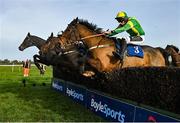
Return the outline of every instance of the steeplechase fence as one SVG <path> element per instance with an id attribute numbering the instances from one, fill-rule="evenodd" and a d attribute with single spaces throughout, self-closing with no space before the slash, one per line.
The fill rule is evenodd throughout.
<path id="1" fill-rule="evenodd" d="M 73 83 L 74 82 L 67 81 L 57 78 L 54 77 L 52 80 L 52 88 L 65 95 L 69 97 L 76 102 L 80 103 L 88 109 L 94 112 L 101 117 L 109 121 L 122 122 L 145 122 L 149 121 L 158 122 L 179 122 L 180 120 L 151 110 L 122 101 L 118 99 L 115 99 L 100 92 L 94 90 L 88 89 L 84 86 Z"/>

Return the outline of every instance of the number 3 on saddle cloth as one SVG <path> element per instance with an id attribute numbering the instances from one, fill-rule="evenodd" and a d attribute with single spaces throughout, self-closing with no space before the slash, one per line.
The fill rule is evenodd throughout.
<path id="1" fill-rule="evenodd" d="M 144 53 L 142 47 L 138 45 L 130 44 L 128 44 L 127 47 L 127 55 L 130 56 L 134 56 L 142 58 L 144 57 Z"/>

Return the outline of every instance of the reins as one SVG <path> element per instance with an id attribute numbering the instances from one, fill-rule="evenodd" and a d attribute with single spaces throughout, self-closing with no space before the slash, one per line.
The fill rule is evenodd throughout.
<path id="1" fill-rule="evenodd" d="M 65 55 L 73 53 L 76 53 L 78 51 L 74 50 L 70 50 L 72 51 L 67 51 L 63 53 Z"/>
<path id="2" fill-rule="evenodd" d="M 106 34 L 102 33 L 101 34 L 97 34 L 84 37 L 76 40 L 77 41 L 71 41 L 75 43 L 66 44 L 66 46 L 78 43 L 80 41 L 91 38 L 96 37 L 102 36 Z M 100 45 L 101 40 L 100 40 L 97 46 L 90 47 L 89 50 L 91 50 L 97 48 L 101 48 L 111 46 L 110 44 Z"/>
<path id="3" fill-rule="evenodd" d="M 102 33 L 101 34 L 97 34 L 88 36 L 81 38 L 80 39 L 75 41 L 75 42 L 68 45 L 65 46 L 67 46 L 78 43 L 80 41 L 84 42 L 82 40 L 91 38 L 96 37 L 102 36 L 106 34 Z M 108 44 L 100 45 L 100 42 L 103 40 L 101 39 L 98 44 L 99 45 L 93 46 L 88 49 L 89 51 L 97 48 L 103 48 L 111 46 L 111 44 Z M 70 54 L 75 52 L 77 52 L 73 50 L 71 51 L 64 52 L 64 54 Z"/>
<path id="4" fill-rule="evenodd" d="M 102 34 L 97 34 L 84 37 L 79 40 L 82 40 L 90 38 L 97 37 L 105 35 L 104 33 L 100 33 Z"/>
<path id="5" fill-rule="evenodd" d="M 97 45 L 98 46 L 93 46 L 88 49 L 89 51 L 97 48 L 103 48 L 111 46 L 111 44 L 107 44 L 101 45 L 100 44 L 102 40 L 102 38 Z M 81 40 L 90 38 L 97 37 L 105 35 L 105 33 L 100 33 L 102 34 L 98 34 L 87 36 L 83 38 L 81 38 Z"/>

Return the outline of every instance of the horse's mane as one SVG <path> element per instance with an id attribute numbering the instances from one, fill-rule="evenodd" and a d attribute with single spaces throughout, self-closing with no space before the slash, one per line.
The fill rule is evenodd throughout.
<path id="1" fill-rule="evenodd" d="M 177 47 L 173 45 L 167 45 L 166 49 L 167 48 L 170 47 L 173 48 L 178 54 L 179 50 L 178 47 Z"/>
<path id="2" fill-rule="evenodd" d="M 97 33 L 102 33 L 103 32 L 102 28 L 97 27 L 97 25 L 92 23 L 90 23 L 86 20 L 82 19 L 78 19 L 79 24 L 81 24 L 96 32 Z"/>

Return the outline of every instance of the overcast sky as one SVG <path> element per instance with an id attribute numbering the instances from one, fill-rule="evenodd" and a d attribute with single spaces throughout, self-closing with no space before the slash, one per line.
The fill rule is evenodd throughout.
<path id="1" fill-rule="evenodd" d="M 36 47 L 29 48 L 22 52 L 18 50 L 18 46 L 21 44 L 28 32 L 34 35 L 38 36 L 42 38 L 47 39 L 51 32 L 55 32 L 53 33 L 56 34 L 60 31 L 65 29 L 70 22 L 76 17 L 86 19 L 104 29 L 104 30 L 116 28 L 118 24 L 114 18 L 118 12 L 122 10 L 127 12 L 128 16 L 132 17 L 136 17 L 140 22 L 146 34 L 146 39 L 144 44 L 154 46 L 159 46 L 164 48 L 168 44 L 172 44 L 178 46 L 180 49 L 180 0 L 0 0 L 0 59 L 4 59 L 7 58 L 11 60 L 18 59 L 16 60 L 32 59 L 33 55 L 37 53 L 38 51 Z M 126 35 L 124 32 L 122 35 Z"/>

